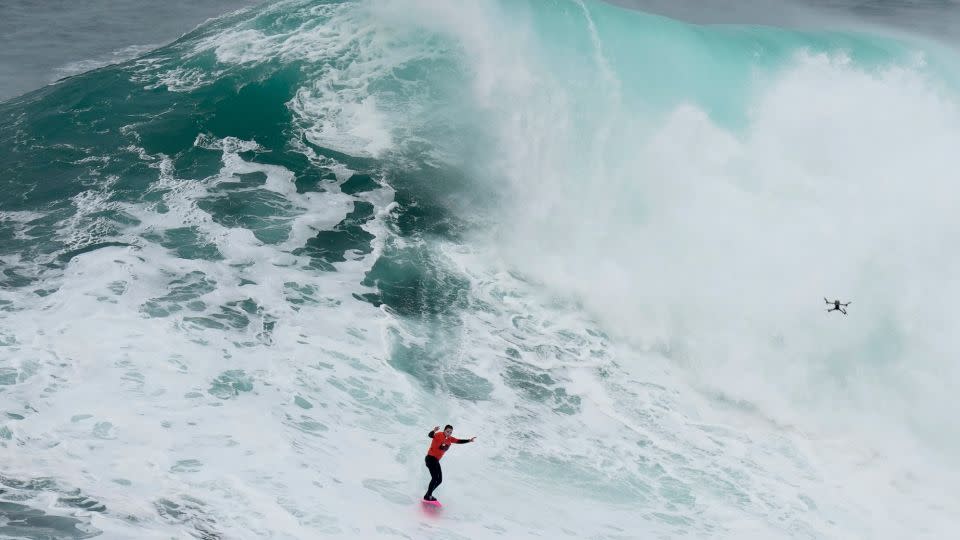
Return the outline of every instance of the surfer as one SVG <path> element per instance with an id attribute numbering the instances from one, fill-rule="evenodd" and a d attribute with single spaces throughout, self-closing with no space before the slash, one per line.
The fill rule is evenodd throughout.
<path id="1" fill-rule="evenodd" d="M 844 308 L 850 304 L 851 302 L 844 303 L 840 303 L 839 299 L 832 302 L 824 298 L 825 302 L 829 305 L 829 304 L 833 304 L 833 308 L 827 309 L 827 312 L 835 311 L 839 311 L 845 315 L 848 313 Z"/>
<path id="2" fill-rule="evenodd" d="M 439 486 L 442 481 L 442 473 L 439 461 L 450 447 L 451 444 L 463 444 L 475 441 L 476 437 L 468 439 L 459 439 L 452 436 L 453 427 L 447 424 L 442 432 L 438 432 L 440 426 L 436 426 L 429 432 L 428 436 L 432 441 L 425 459 L 425 463 L 431 475 L 431 480 L 427 491 L 423 498 L 424 501 L 437 501 L 433 496 L 433 491 Z"/>

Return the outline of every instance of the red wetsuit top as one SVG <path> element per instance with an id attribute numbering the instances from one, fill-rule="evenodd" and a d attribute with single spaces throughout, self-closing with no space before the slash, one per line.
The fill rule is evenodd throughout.
<path id="1" fill-rule="evenodd" d="M 427 435 L 433 440 L 426 454 L 440 460 L 448 449 L 449 449 L 451 444 L 462 444 L 470 442 L 469 440 L 462 440 L 451 436 L 447 436 L 443 431 L 437 432 L 432 431 Z"/>

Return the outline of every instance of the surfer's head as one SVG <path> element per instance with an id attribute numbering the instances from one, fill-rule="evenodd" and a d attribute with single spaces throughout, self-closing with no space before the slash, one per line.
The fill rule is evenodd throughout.
<path id="1" fill-rule="evenodd" d="M 452 435 L 453 427 L 454 426 L 447 424 L 444 429 L 444 433 L 448 436 Z"/>

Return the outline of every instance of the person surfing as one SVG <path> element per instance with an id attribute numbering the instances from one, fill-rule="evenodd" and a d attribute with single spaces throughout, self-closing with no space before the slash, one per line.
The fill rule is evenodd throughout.
<path id="1" fill-rule="evenodd" d="M 451 444 L 463 444 L 475 441 L 476 437 L 465 439 L 459 439 L 452 436 L 453 426 L 447 424 L 443 431 L 439 431 L 439 426 L 436 426 L 429 432 L 428 437 L 432 440 L 425 459 L 425 463 L 431 475 L 431 480 L 426 493 L 423 498 L 423 502 L 433 504 L 439 506 L 439 502 L 433 497 L 433 492 L 442 483 L 442 472 L 439 461 L 450 447 Z"/>

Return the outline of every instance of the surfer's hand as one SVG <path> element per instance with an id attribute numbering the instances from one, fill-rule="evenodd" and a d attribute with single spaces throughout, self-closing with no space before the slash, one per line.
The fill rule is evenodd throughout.
<path id="1" fill-rule="evenodd" d="M 470 442 L 474 442 L 476 439 L 476 437 L 472 437 L 470 440 Z"/>
<path id="2" fill-rule="evenodd" d="M 440 427 L 441 426 L 435 426 L 433 429 L 434 432 L 439 431 Z"/>

